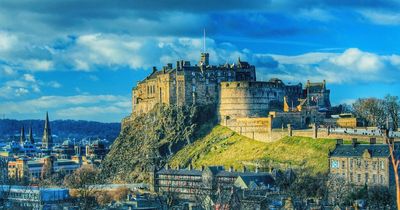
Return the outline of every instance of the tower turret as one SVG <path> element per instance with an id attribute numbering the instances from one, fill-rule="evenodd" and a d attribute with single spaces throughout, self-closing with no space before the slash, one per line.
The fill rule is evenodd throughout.
<path id="1" fill-rule="evenodd" d="M 25 140 L 24 126 L 21 127 L 20 140 L 20 145 L 23 145 L 26 139 Z"/>
<path id="2" fill-rule="evenodd" d="M 32 127 L 30 127 L 29 130 L 29 137 L 28 138 L 30 139 L 28 139 L 31 144 L 32 144 L 36 143 L 34 141 L 32 130 Z"/>
<path id="3" fill-rule="evenodd" d="M 51 132 L 49 121 L 48 112 L 46 112 L 46 117 L 44 129 L 42 140 L 42 148 L 47 149 L 48 149 L 52 148 L 53 144 L 53 142 Z"/>

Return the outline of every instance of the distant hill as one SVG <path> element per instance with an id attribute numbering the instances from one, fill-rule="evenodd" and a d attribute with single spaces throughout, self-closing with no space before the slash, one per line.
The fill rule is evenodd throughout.
<path id="1" fill-rule="evenodd" d="M 58 139 L 72 138 L 76 138 L 78 139 L 88 137 L 106 139 L 112 141 L 117 137 L 120 131 L 121 127 L 120 123 L 104 123 L 91 121 L 75 120 L 56 120 L 54 121 L 50 121 L 50 125 L 52 134 L 58 136 Z M 39 138 L 43 135 L 44 125 L 44 120 L 24 120 L 2 119 L 0 122 L 0 138 L 5 139 L 13 138 L 13 136 L 19 136 L 21 127 L 24 126 L 25 128 L 25 134 L 28 135 L 28 131 L 29 127 L 32 127 L 33 134 L 35 138 Z"/>

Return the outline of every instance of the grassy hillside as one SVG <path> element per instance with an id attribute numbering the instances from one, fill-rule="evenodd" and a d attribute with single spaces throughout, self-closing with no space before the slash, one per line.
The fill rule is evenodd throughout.
<path id="1" fill-rule="evenodd" d="M 332 139 L 315 139 L 304 137 L 287 137 L 275 142 L 267 143 L 256 141 L 240 135 L 225 127 L 221 126 L 215 126 L 212 131 L 191 145 L 185 147 L 175 154 L 169 162 L 172 167 L 179 165 L 185 166 L 192 162 L 194 167 L 199 167 L 202 165 L 223 165 L 226 167 L 232 166 L 237 169 L 241 169 L 245 165 L 250 168 L 256 164 L 262 165 L 267 168 L 272 167 L 303 167 L 310 168 L 315 173 L 328 171 L 328 161 L 327 161 L 329 149 L 334 149 L 336 140 Z"/>

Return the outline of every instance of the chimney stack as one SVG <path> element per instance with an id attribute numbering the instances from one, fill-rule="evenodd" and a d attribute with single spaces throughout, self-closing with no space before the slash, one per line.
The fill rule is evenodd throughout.
<path id="1" fill-rule="evenodd" d="M 246 166 L 243 166 L 243 172 L 246 172 L 247 171 Z"/>
<path id="2" fill-rule="evenodd" d="M 191 170 L 193 169 L 192 163 L 191 165 L 190 163 L 188 169 Z"/>
<path id="3" fill-rule="evenodd" d="M 354 148 L 357 144 L 357 138 L 352 138 L 352 144 Z"/>
<path id="4" fill-rule="evenodd" d="M 376 144 L 376 138 L 370 138 L 370 143 L 371 145 Z"/>
<path id="5" fill-rule="evenodd" d="M 233 166 L 230 166 L 229 168 L 229 172 L 234 172 Z"/>
<path id="6" fill-rule="evenodd" d="M 342 145 L 343 143 L 343 139 L 336 139 L 336 145 Z"/>
<path id="7" fill-rule="evenodd" d="M 201 167 L 201 171 L 204 171 L 204 167 L 205 168 L 203 164 Z"/>

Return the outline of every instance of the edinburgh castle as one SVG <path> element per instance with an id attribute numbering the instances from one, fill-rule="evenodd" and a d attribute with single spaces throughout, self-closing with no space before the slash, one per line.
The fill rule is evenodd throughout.
<path id="1" fill-rule="evenodd" d="M 215 105 L 218 111 L 218 118 L 220 123 L 244 135 L 257 139 L 265 139 L 265 137 L 254 136 L 270 132 L 272 127 L 285 126 L 290 123 L 300 128 L 324 119 L 324 114 L 331 106 L 329 98 L 330 92 L 326 87 L 326 82 L 315 83 L 307 82 L 304 88 L 302 84 L 290 85 L 285 84 L 282 80 L 275 78 L 265 81 L 256 81 L 256 67 L 238 58 L 236 63 L 216 66 L 209 64 L 209 53 L 201 53 L 201 58 L 198 65 L 193 65 L 188 61 L 177 61 L 175 67 L 170 63 L 159 70 L 154 66 L 152 73 L 142 81 L 138 82 L 137 86 L 132 89 L 132 115 L 135 116 L 149 112 L 156 104 L 175 105 Z"/>

